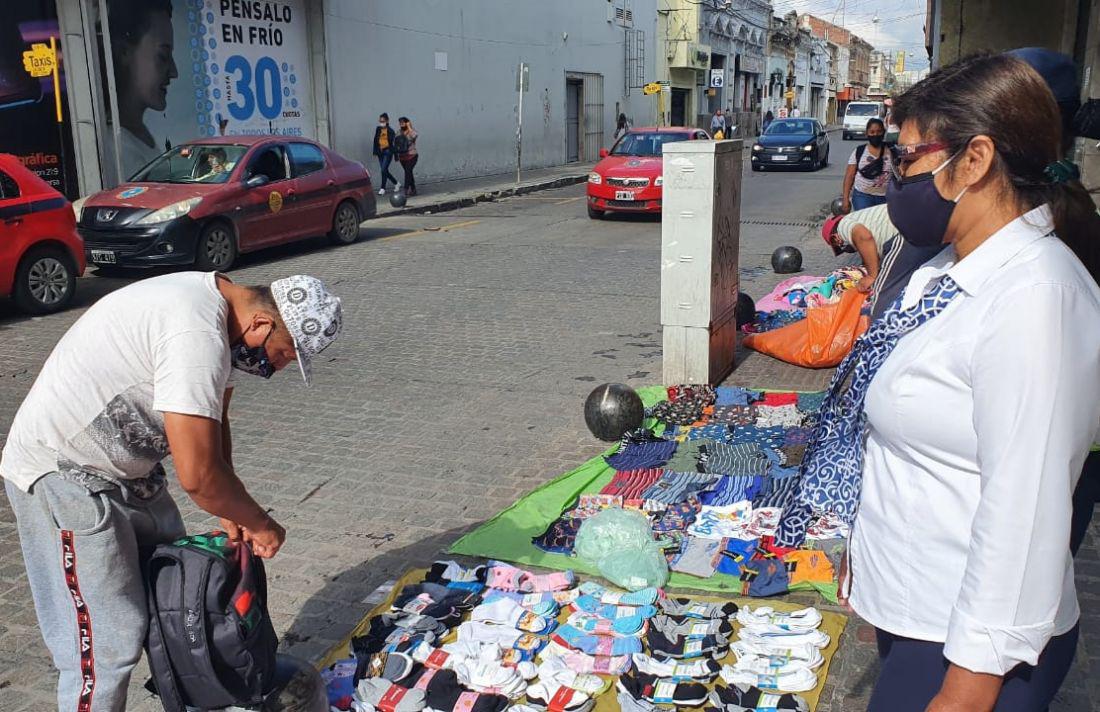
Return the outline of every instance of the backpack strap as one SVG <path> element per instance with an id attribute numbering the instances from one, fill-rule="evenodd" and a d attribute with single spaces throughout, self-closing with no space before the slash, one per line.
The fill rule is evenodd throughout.
<path id="1" fill-rule="evenodd" d="M 155 580 L 158 557 L 156 553 L 147 564 L 144 578 L 146 591 L 149 623 L 145 647 L 154 685 L 162 706 L 165 712 L 185 712 L 185 705 L 177 683 L 161 624 L 160 615 L 155 589 Z"/>

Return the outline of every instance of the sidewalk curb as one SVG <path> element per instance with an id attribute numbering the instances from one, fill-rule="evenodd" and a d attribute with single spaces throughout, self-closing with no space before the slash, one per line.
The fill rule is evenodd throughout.
<path id="1" fill-rule="evenodd" d="M 568 175 L 542 181 L 480 192 L 474 194 L 442 199 L 432 203 L 401 208 L 378 213 L 370 219 L 407 215 L 445 212 L 471 206 L 483 202 L 490 202 L 498 199 L 569 186 L 585 182 L 588 176 L 588 172 L 580 174 Z"/>

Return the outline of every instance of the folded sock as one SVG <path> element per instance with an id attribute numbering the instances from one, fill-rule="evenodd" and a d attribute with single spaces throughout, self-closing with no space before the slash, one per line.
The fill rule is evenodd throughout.
<path id="1" fill-rule="evenodd" d="M 595 674 L 587 673 L 579 673 L 572 669 L 562 657 L 548 657 L 538 666 L 537 675 L 541 682 L 550 682 L 573 689 L 594 697 L 608 689 L 609 683 Z"/>
<path id="2" fill-rule="evenodd" d="M 633 636 L 640 634 L 645 626 L 648 619 L 640 615 L 618 618 L 614 620 L 579 611 L 570 615 L 566 622 L 572 626 L 587 633 L 608 635 Z"/>
<path id="3" fill-rule="evenodd" d="M 541 680 L 527 688 L 527 701 L 534 706 L 556 712 L 585 712 L 594 706 L 594 700 L 587 694 L 552 681 L 545 681 Z"/>
<path id="4" fill-rule="evenodd" d="M 556 617 L 559 611 L 559 606 L 551 592 L 537 593 L 525 593 L 505 591 L 494 589 L 490 589 L 483 599 L 483 603 L 489 603 L 502 598 L 506 598 L 515 602 L 539 616 Z"/>
<path id="5" fill-rule="evenodd" d="M 641 700 L 636 699 L 622 687 L 621 683 L 617 681 L 616 684 L 617 692 L 616 697 L 621 712 L 658 712 L 658 708 L 653 703 L 643 699 Z"/>
<path id="6" fill-rule="evenodd" d="M 554 627 L 554 620 L 540 616 L 524 608 L 513 600 L 502 598 L 488 603 L 484 603 L 474 608 L 471 614 L 471 620 L 488 622 L 511 626 L 520 630 L 537 634 L 547 632 Z"/>
<path id="7" fill-rule="evenodd" d="M 483 565 L 469 568 L 464 567 L 452 560 L 436 561 L 430 568 L 425 577 L 425 581 L 445 584 L 449 582 L 485 583 L 487 567 Z"/>
<path id="8" fill-rule="evenodd" d="M 739 672 L 747 672 L 760 675 L 776 675 L 780 676 L 793 674 L 799 671 L 812 671 L 816 668 L 807 662 L 786 659 L 781 656 L 747 656 L 739 658 L 733 665 L 723 666 Z"/>
<path id="9" fill-rule="evenodd" d="M 739 610 L 737 604 L 732 602 L 723 603 L 711 602 L 695 602 L 685 598 L 667 598 L 661 600 L 660 607 L 664 613 L 671 615 L 702 619 L 730 618 L 735 616 Z"/>
<path id="10" fill-rule="evenodd" d="M 730 686 L 718 686 L 709 694 L 708 701 L 713 709 L 719 712 L 753 712 L 757 710 L 774 710 L 778 712 L 809 712 L 809 705 L 801 696 L 793 694 L 777 694 L 765 692 L 756 687 L 732 685 Z"/>
<path id="11" fill-rule="evenodd" d="M 563 643 L 558 643 L 552 639 L 542 653 L 542 658 L 558 657 L 562 659 L 569 668 L 579 673 L 592 673 L 618 675 L 627 671 L 631 664 L 631 657 L 627 655 L 615 656 L 590 655 L 573 650 Z"/>
<path id="12" fill-rule="evenodd" d="M 720 674 L 723 680 L 731 685 L 755 686 L 763 690 L 773 690 L 785 692 L 802 692 L 814 689 L 818 682 L 816 674 L 811 670 L 804 668 L 796 669 L 786 673 L 774 674 L 767 673 L 761 674 L 746 670 L 740 670 L 728 665 L 721 669 Z"/>
<path id="13" fill-rule="evenodd" d="M 738 640 L 730 644 L 730 649 L 736 658 L 735 668 L 743 661 L 748 665 L 756 666 L 762 663 L 756 661 L 764 661 L 771 667 L 777 668 L 790 664 L 796 664 L 813 670 L 819 667 L 823 662 L 823 657 L 819 649 L 811 645 L 802 645 L 784 649 L 767 648 L 759 649 L 743 640 Z"/>
<path id="14" fill-rule="evenodd" d="M 410 689 L 397 685 L 390 681 L 382 678 L 368 678 L 359 681 L 356 690 L 356 698 L 361 702 L 367 703 L 381 712 L 418 712 L 424 708 L 426 703 L 426 693 L 422 690 Z"/>
<path id="15" fill-rule="evenodd" d="M 553 637 L 559 640 L 565 645 L 592 655 L 616 656 L 627 655 L 642 651 L 641 639 L 631 637 L 616 637 L 591 635 L 569 625 L 562 625 L 557 631 Z"/>
<path id="16" fill-rule="evenodd" d="M 413 632 L 430 632 L 440 636 L 445 635 L 449 627 L 432 617 L 419 614 L 400 612 L 394 613 L 385 613 L 379 616 L 382 620 L 383 625 L 391 625 Z"/>
<path id="17" fill-rule="evenodd" d="M 520 590 L 529 593 L 538 593 L 565 590 L 573 587 L 575 583 L 575 574 L 570 570 L 540 575 L 529 573 L 521 582 Z"/>
<path id="18" fill-rule="evenodd" d="M 672 641 L 681 638 L 701 638 L 711 635 L 721 635 L 728 638 L 732 635 L 733 629 L 732 624 L 726 619 L 716 619 L 704 620 L 688 618 L 676 618 L 664 614 L 656 616 L 653 620 L 653 625 Z"/>
<path id="19" fill-rule="evenodd" d="M 707 697 L 707 690 L 705 685 L 695 682 L 680 682 L 660 678 L 650 674 L 634 672 L 621 676 L 619 681 L 621 688 L 636 699 L 643 699 L 658 704 L 670 704 L 694 707 L 703 703 Z"/>
<path id="20" fill-rule="evenodd" d="M 772 608 L 767 606 L 753 608 L 744 605 L 737 613 L 737 619 L 742 625 L 757 633 L 777 632 L 803 632 L 817 629 L 822 620 L 821 614 L 816 608 L 810 607 L 787 613 L 777 612 Z"/>
<path id="21" fill-rule="evenodd" d="M 645 620 L 656 614 L 657 610 L 654 606 L 650 605 L 633 606 L 629 605 L 619 605 L 604 603 L 600 603 L 598 598 L 585 594 L 578 597 L 570 604 L 574 609 L 591 615 L 610 620 L 616 620 L 624 618 L 638 618 Z"/>
<path id="22" fill-rule="evenodd" d="M 725 653 L 729 645 L 728 639 L 723 636 L 707 636 L 702 638 L 690 639 L 684 637 L 675 639 L 671 639 L 654 627 L 650 627 L 646 635 L 646 640 L 651 653 L 660 658 L 666 658 L 689 659 L 707 656 L 717 658 Z"/>
<path id="23" fill-rule="evenodd" d="M 581 584 L 578 588 L 579 593 L 589 595 L 598 599 L 600 603 L 614 605 L 642 606 L 652 604 L 656 601 L 659 593 L 657 588 L 649 587 L 631 592 L 614 591 L 594 582 L 589 581 Z"/>
<path id="24" fill-rule="evenodd" d="M 692 680 L 704 682 L 708 682 L 718 675 L 721 666 L 714 660 L 709 658 L 695 660 L 691 662 L 679 662 L 672 660 L 660 661 L 647 655 L 638 653 L 631 656 L 637 671 L 676 681 L 687 681 Z"/>
<path id="25" fill-rule="evenodd" d="M 484 643 L 493 643 L 505 649 L 513 649 L 522 653 L 524 659 L 530 659 L 546 644 L 546 639 L 506 626 L 497 625 L 479 621 L 465 621 L 458 628 L 458 639 Z"/>
<path id="26" fill-rule="evenodd" d="M 830 637 L 822 631 L 817 630 L 798 633 L 788 632 L 783 634 L 775 633 L 759 633 L 747 628 L 742 628 L 739 632 L 740 640 L 760 651 L 769 651 L 780 653 L 785 650 L 805 645 L 809 645 L 819 649 L 826 647 L 830 641 Z"/>
<path id="27" fill-rule="evenodd" d="M 508 591 L 519 591 L 521 581 L 526 572 L 509 564 L 497 561 L 491 561 L 488 569 L 486 583 L 490 588 Z"/>
<path id="28" fill-rule="evenodd" d="M 454 670 L 436 670 L 426 669 L 414 684 L 414 689 L 423 690 L 426 694 L 426 708 L 439 712 L 502 712 L 510 703 L 509 697 L 492 693 L 481 693 L 465 689 L 459 681 Z"/>
<path id="29" fill-rule="evenodd" d="M 460 683 L 473 691 L 503 695 L 511 699 L 517 699 L 526 693 L 528 685 L 521 673 L 515 668 L 505 667 L 498 661 L 474 658 L 464 658 L 457 661 L 453 668 Z"/>

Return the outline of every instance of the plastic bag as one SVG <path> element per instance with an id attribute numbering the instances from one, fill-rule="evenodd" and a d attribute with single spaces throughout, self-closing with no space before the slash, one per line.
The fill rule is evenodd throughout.
<path id="1" fill-rule="evenodd" d="M 574 545 L 574 553 L 583 560 L 596 565 L 607 555 L 618 550 L 642 548 L 653 543 L 652 529 L 648 517 L 639 511 L 616 508 L 609 508 L 584 521 L 578 531 Z"/>
<path id="2" fill-rule="evenodd" d="M 661 549 L 654 540 L 650 520 L 639 511 L 612 508 L 603 511 L 584 521 L 577 533 L 573 552 L 583 560 L 596 566 L 602 576 L 618 586 L 634 591 L 651 586 L 661 587 L 667 582 L 669 575 L 667 561 Z"/>
<path id="3" fill-rule="evenodd" d="M 789 363 L 810 368 L 823 368 L 836 366 L 850 351 L 855 341 L 869 326 L 869 318 L 860 314 L 868 295 L 852 288 L 843 293 L 838 303 L 808 309 L 806 319 L 769 332 L 747 335 L 744 340 L 744 346 Z"/>

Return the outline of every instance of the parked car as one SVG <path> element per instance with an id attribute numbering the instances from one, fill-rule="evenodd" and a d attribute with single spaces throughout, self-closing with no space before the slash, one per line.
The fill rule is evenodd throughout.
<path id="1" fill-rule="evenodd" d="M 858 101 L 848 103 L 842 121 L 843 140 L 866 138 L 866 124 L 870 118 L 884 118 L 886 112 L 885 103 L 877 101 L 871 101 L 863 102 Z"/>
<path id="2" fill-rule="evenodd" d="M 127 183 L 87 198 L 81 207 L 78 225 L 86 245 L 88 260 L 97 265 L 143 266 L 192 265 L 201 270 L 229 270 L 241 253 L 327 233 L 335 244 L 349 244 L 357 240 L 360 222 L 377 211 L 369 173 L 364 167 L 310 140 L 269 136 L 228 136 L 195 141 L 174 147 L 137 172 Z"/>
<path id="3" fill-rule="evenodd" d="M 698 129 L 669 127 L 631 129 L 618 140 L 610 150 L 600 150 L 601 159 L 589 175 L 587 186 L 587 210 L 590 218 L 599 219 L 607 212 L 637 212 L 660 213 L 662 205 L 662 146 L 667 143 L 689 140 L 706 140 L 710 138 L 707 132 Z"/>
<path id="4" fill-rule="evenodd" d="M 64 196 L 27 168 L 15 156 L 0 153 L 0 296 L 11 296 L 21 310 L 34 314 L 51 313 L 65 308 L 74 298 L 77 279 L 85 270 L 84 245 L 77 231 L 75 216 L 71 204 Z"/>
<path id="5" fill-rule="evenodd" d="M 794 118 L 774 120 L 752 146 L 751 157 L 752 170 L 758 171 L 773 167 L 798 167 L 815 170 L 828 164 L 830 143 L 823 125 L 816 119 Z"/>

